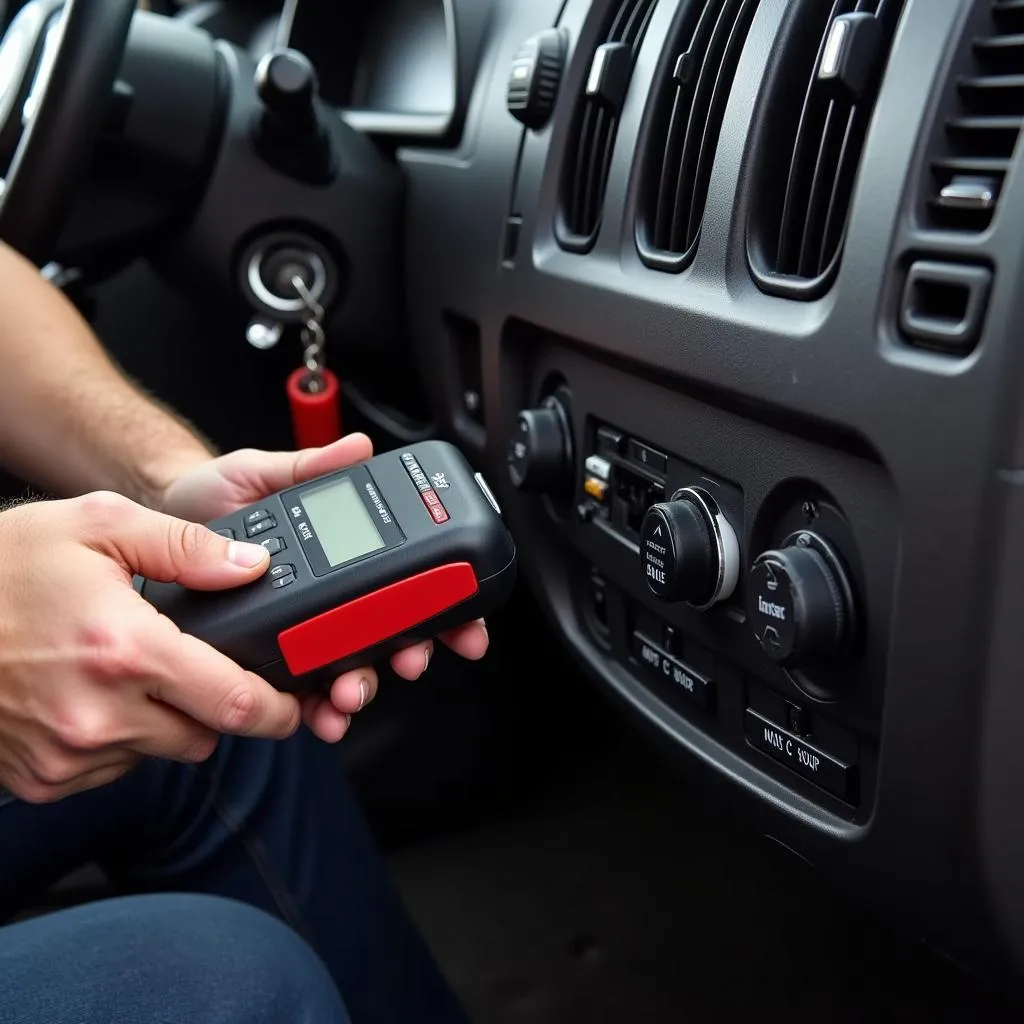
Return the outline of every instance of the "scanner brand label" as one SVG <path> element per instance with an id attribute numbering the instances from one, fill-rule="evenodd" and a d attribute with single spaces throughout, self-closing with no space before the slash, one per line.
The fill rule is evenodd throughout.
<path id="1" fill-rule="evenodd" d="M 311 529 L 307 522 L 304 520 L 299 522 L 294 523 L 294 528 L 304 542 L 313 540 L 313 534 Z M 290 507 L 289 512 L 293 520 L 301 519 L 305 514 L 304 510 L 301 505 L 295 505 Z"/>
<path id="2" fill-rule="evenodd" d="M 377 510 L 383 522 L 389 524 L 393 522 L 389 511 L 383 502 L 374 486 L 368 482 L 365 485 L 366 491 Z"/>

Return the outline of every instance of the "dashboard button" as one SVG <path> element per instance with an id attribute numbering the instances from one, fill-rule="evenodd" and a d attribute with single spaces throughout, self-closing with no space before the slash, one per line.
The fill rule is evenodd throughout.
<path id="1" fill-rule="evenodd" d="M 286 543 L 282 537 L 276 536 L 263 539 L 260 543 L 272 556 L 286 549 Z"/>
<path id="2" fill-rule="evenodd" d="M 223 528 L 215 531 L 217 535 L 218 535 L 227 539 L 235 539 L 235 533 L 233 529 L 229 528 Z"/>
<path id="3" fill-rule="evenodd" d="M 611 472 L 611 464 L 604 458 L 598 455 L 590 455 L 585 462 L 585 471 L 592 476 L 606 483 L 610 480 Z"/>
<path id="4" fill-rule="evenodd" d="M 584 492 L 598 502 L 604 502 L 608 491 L 608 483 L 592 476 L 585 479 L 584 486 Z"/>
<path id="5" fill-rule="evenodd" d="M 636 462 L 655 472 L 664 474 L 667 470 L 667 458 L 665 454 L 635 440 L 631 440 L 629 444 L 628 455 L 631 460 Z"/>
<path id="6" fill-rule="evenodd" d="M 714 687 L 712 681 L 695 672 L 679 660 L 668 655 L 659 647 L 637 632 L 633 636 L 634 655 L 651 676 L 679 687 L 682 692 L 701 708 L 706 709 L 711 705 Z"/>
<path id="7" fill-rule="evenodd" d="M 597 447 L 599 452 L 604 455 L 610 454 L 615 455 L 621 455 L 624 437 L 621 432 L 610 427 L 603 426 L 597 429 Z"/>
<path id="8" fill-rule="evenodd" d="M 270 513 L 264 509 L 257 509 L 245 514 L 244 521 L 247 526 L 270 518 Z"/>
<path id="9" fill-rule="evenodd" d="M 852 802 L 856 777 L 856 767 L 828 754 L 754 711 L 748 708 L 745 713 L 745 734 L 750 745 L 788 767 L 825 790 L 847 802 Z"/>

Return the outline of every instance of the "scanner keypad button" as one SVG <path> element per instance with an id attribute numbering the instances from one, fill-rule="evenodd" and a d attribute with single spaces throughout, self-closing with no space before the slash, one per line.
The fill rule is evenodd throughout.
<path id="1" fill-rule="evenodd" d="M 246 522 L 246 537 L 253 538 L 277 527 L 276 521 L 273 517 L 268 515 L 267 517 L 254 522 Z"/>
<path id="2" fill-rule="evenodd" d="M 295 569 L 294 565 L 282 563 L 277 565 L 272 566 L 268 574 L 273 589 L 280 589 L 291 584 L 296 578 Z"/>

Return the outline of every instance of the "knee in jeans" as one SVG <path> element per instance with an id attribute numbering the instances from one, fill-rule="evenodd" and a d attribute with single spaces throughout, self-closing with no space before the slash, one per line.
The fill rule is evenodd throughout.
<path id="1" fill-rule="evenodd" d="M 307 945 L 286 925 L 257 909 L 233 901 L 205 896 L 161 895 L 111 900 L 84 906 L 13 926 L 21 934 L 8 936 L 16 952 L 19 983 L 4 995 L 30 1007 L 40 994 L 31 990 L 49 983 L 48 999 L 56 989 L 76 1020 L 184 1021 L 200 1024 L 348 1024 L 348 1016 L 326 968 Z M 67 964 L 57 976 L 50 975 L 45 962 Z"/>
<path id="2" fill-rule="evenodd" d="M 205 896 L 165 896 L 152 898 L 155 930 L 173 941 L 170 951 L 164 941 L 159 945 L 174 958 L 181 958 L 180 975 L 184 986 L 190 977 L 200 981 L 220 1008 L 216 1018 L 225 1024 L 286 1021 L 302 1024 L 349 1024 L 328 971 L 310 948 L 290 927 L 260 910 L 235 901 Z"/>

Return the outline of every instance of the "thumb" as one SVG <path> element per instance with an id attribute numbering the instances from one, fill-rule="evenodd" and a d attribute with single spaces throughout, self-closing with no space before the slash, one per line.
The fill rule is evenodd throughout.
<path id="1" fill-rule="evenodd" d="M 176 582 L 195 590 L 219 590 L 243 585 L 261 577 L 269 566 L 270 556 L 263 546 L 223 538 L 204 526 L 154 511 L 115 495 L 92 495 L 101 507 L 93 525 L 101 545 L 121 563 L 127 571 L 161 582 Z"/>

